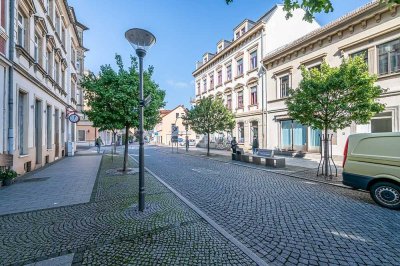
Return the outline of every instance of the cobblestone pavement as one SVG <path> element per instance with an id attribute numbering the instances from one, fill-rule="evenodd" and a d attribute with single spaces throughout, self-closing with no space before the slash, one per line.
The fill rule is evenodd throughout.
<path id="1" fill-rule="evenodd" d="M 150 147 L 146 149 L 146 163 L 147 167 L 194 204 L 236 238 L 267 262 L 276 265 L 400 265 L 400 212 L 381 208 L 372 201 L 367 193 L 308 181 L 273 173 L 203 158 L 171 153 L 170 149 Z"/>
<path id="2" fill-rule="evenodd" d="M 103 158 L 102 166 L 89 202 L 85 203 L 42 210 L 10 214 L 0 216 L 0 265 L 22 265 L 39 261 L 44 261 L 36 265 L 47 265 L 52 262 L 48 258 L 56 258 L 52 261 L 65 261 L 65 255 L 73 255 L 73 265 L 155 265 L 159 264 L 178 265 L 184 264 L 249 265 L 254 264 L 244 253 L 225 238 L 154 178 L 150 175 L 146 175 L 146 182 L 147 194 L 146 199 L 147 207 L 145 213 L 137 213 L 137 207 L 138 175 L 120 175 L 110 176 L 105 174 L 106 170 L 121 166 L 121 157 L 115 158 L 114 164 L 106 154 Z M 84 155 L 81 160 L 90 157 Z"/>

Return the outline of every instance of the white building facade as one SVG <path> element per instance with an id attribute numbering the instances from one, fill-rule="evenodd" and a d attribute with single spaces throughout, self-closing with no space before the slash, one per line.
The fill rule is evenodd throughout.
<path id="1" fill-rule="evenodd" d="M 223 40 L 218 41 L 216 53 L 205 53 L 201 62 L 197 62 L 196 69 L 193 73 L 195 80 L 195 101 L 211 95 L 222 99 L 228 108 L 234 113 L 237 123 L 231 135 L 237 138 L 239 146 L 249 149 L 252 143 L 253 137 L 257 137 L 261 147 L 265 147 L 267 138 L 266 133 L 267 124 L 266 117 L 267 103 L 265 74 L 261 68 L 261 59 L 270 52 L 283 45 L 320 27 L 316 22 L 310 23 L 303 21 L 304 10 L 298 10 L 294 11 L 292 19 L 285 20 L 285 12 L 282 5 L 276 5 L 256 22 L 246 19 L 234 29 L 232 41 Z M 213 141 L 216 136 L 211 136 L 211 141 Z"/>
<path id="2" fill-rule="evenodd" d="M 12 33 L 6 31 L 8 46 L 7 57 L 13 64 L 8 66 L 7 82 L 11 87 L 4 89 L 2 128 L 2 136 L 0 149 L 1 153 L 13 154 L 14 169 L 20 174 L 31 171 L 66 155 L 67 151 L 66 142 L 74 143 L 76 138 L 76 126 L 67 119 L 68 112 L 77 110 L 77 104 L 81 102 L 78 85 L 79 81 L 79 75 L 82 73 L 85 49 L 83 45 L 83 31 L 87 28 L 78 22 L 77 22 L 72 8 L 63 0 L 22 0 L 16 1 L 10 0 L 5 4 L 6 20 Z M 7 11 L 12 10 L 12 15 Z M 5 105 L 7 101 L 11 103 Z"/>
<path id="3" fill-rule="evenodd" d="M 376 115 L 367 125 L 358 125 L 354 124 L 350 127 L 336 132 L 329 132 L 333 135 L 332 142 L 334 155 L 342 155 L 346 140 L 349 134 L 358 133 L 400 131 L 400 6 L 394 6 L 390 9 L 384 4 L 374 1 L 313 32 L 270 53 L 262 60 L 267 72 L 267 148 L 311 152 L 318 152 L 320 143 L 319 136 L 321 132 L 300 124 L 289 117 L 285 103 L 289 88 L 297 88 L 301 78 L 300 65 L 308 68 L 319 67 L 323 60 L 332 66 L 339 66 L 343 57 L 347 57 L 355 55 L 363 55 L 371 73 L 378 76 L 377 84 L 387 90 L 379 100 L 386 105 L 385 111 Z"/>

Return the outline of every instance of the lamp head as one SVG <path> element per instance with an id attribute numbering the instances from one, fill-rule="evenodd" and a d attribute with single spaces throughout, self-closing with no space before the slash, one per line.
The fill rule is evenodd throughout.
<path id="1" fill-rule="evenodd" d="M 137 28 L 133 28 L 125 32 L 125 37 L 137 52 L 141 52 L 145 54 L 148 49 L 154 44 L 155 44 L 156 40 L 155 36 L 153 34 L 146 30 Z"/>

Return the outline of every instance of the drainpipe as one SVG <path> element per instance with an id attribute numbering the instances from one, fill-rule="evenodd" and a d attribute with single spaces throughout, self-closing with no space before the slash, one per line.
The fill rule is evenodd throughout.
<path id="1" fill-rule="evenodd" d="M 262 141 L 261 148 L 265 148 L 264 145 L 265 141 L 264 118 L 264 81 L 265 74 L 263 70 L 262 73 L 261 77 L 262 85 L 262 120 L 261 124 L 262 130 Z M 264 28 L 261 32 L 261 58 L 263 58 L 264 55 L 263 50 L 263 40 Z M 262 67 L 263 69 L 263 65 L 261 65 L 261 69 Z M 262 64 L 262 59 L 261 60 L 261 64 Z"/>
<path id="2" fill-rule="evenodd" d="M 14 137 L 14 124 L 13 126 L 14 118 L 14 89 L 13 91 L 14 85 L 13 78 L 14 74 L 13 70 L 14 66 L 14 34 L 15 12 L 15 0 L 10 0 L 9 12 L 10 16 L 9 23 L 9 59 L 12 65 L 9 69 L 9 77 L 8 84 L 9 82 L 8 91 L 8 153 L 13 155 Z"/>

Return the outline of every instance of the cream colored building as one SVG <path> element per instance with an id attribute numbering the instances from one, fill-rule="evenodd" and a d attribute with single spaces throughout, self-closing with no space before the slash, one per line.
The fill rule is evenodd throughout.
<path id="1" fill-rule="evenodd" d="M 319 131 L 303 126 L 290 118 L 287 113 L 287 108 L 284 102 L 287 95 L 287 88 L 296 88 L 301 80 L 300 66 L 303 65 L 308 68 L 318 67 L 324 59 L 331 66 L 338 66 L 343 58 L 359 54 L 364 54 L 370 73 L 378 76 L 377 84 L 389 90 L 380 98 L 380 102 L 386 104 L 386 110 L 376 115 L 368 125 L 353 125 L 346 129 L 333 132 L 333 154 L 341 156 L 348 135 L 353 133 L 372 132 L 399 131 L 400 125 L 400 7 L 396 6 L 389 10 L 385 5 L 375 1 L 364 6 L 315 31 L 280 48 L 270 53 L 263 59 L 263 63 L 267 70 L 267 148 L 291 149 L 312 152 L 318 151 L 319 145 Z"/>
<path id="2" fill-rule="evenodd" d="M 179 130 L 179 137 L 184 141 L 187 135 L 190 140 L 196 140 L 196 134 L 191 129 L 189 125 L 187 131 L 186 130 L 182 117 L 185 115 L 186 111 L 185 107 L 182 104 L 171 110 L 160 110 L 161 121 L 155 127 L 153 133 L 153 144 L 171 145 L 171 132 L 172 126 L 177 126 Z"/>
<path id="3" fill-rule="evenodd" d="M 5 98 L 12 98 L 12 104 L 4 106 L 5 114 L 3 132 L 6 132 L 1 140 L 3 148 L 0 152 L 13 154 L 14 168 L 19 174 L 25 173 L 58 159 L 67 154 L 67 142 L 71 143 L 73 148 L 76 137 L 76 125 L 67 120 L 67 110 L 77 111 L 77 104 L 81 102 L 78 85 L 79 77 L 82 72 L 85 49 L 83 45 L 83 31 L 87 28 L 77 21 L 73 9 L 63 0 L 21 0 L 19 1 L 7 1 L 7 5 L 16 5 L 6 9 L 8 17 L 14 31 L 8 34 L 8 43 L 10 48 L 9 59 L 13 65 L 9 67 L 10 73 L 7 82 L 12 86 L 9 90 L 5 88 Z M 12 15 L 7 11 L 12 10 Z"/>
<path id="4" fill-rule="evenodd" d="M 294 11 L 292 19 L 286 20 L 282 5 L 276 5 L 259 19 L 255 21 L 246 19 L 233 30 L 233 39 L 229 41 L 225 40 L 218 41 L 215 53 L 205 53 L 201 62 L 198 62 L 194 72 L 196 101 L 203 97 L 211 95 L 223 99 L 227 107 L 231 109 L 236 118 L 236 126 L 232 133 L 242 147 L 250 148 L 254 136 L 258 137 L 261 148 L 266 145 L 266 113 L 265 76 L 262 71 L 260 61 L 266 54 L 283 45 L 319 27 L 316 22 L 309 23 L 302 20 L 305 11 L 299 9 Z M 220 136 L 211 136 L 211 142 Z"/>

